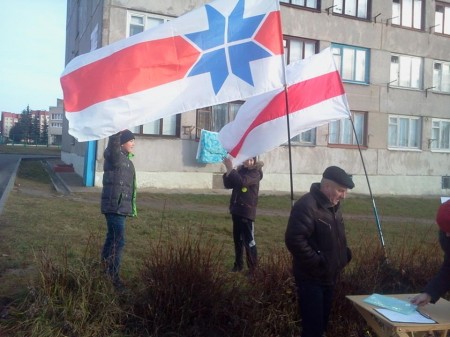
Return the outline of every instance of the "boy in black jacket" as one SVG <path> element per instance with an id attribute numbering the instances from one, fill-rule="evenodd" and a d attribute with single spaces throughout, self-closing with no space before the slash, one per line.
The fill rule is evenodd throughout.
<path id="1" fill-rule="evenodd" d="M 106 271 L 116 288 L 120 289 L 124 288 L 119 276 L 123 248 L 125 244 L 125 225 L 126 217 L 131 216 L 136 216 L 136 177 L 134 165 L 130 159 L 133 155 L 133 151 L 135 139 L 134 135 L 130 130 L 125 130 L 109 137 L 108 145 L 104 153 L 104 163 L 103 186 L 101 200 L 101 211 L 105 216 L 107 227 L 107 233 L 101 255 Z"/>
<path id="2" fill-rule="evenodd" d="M 227 171 L 223 176 L 223 181 L 225 188 L 232 189 L 229 208 L 233 222 L 233 235 L 235 250 L 235 262 L 232 271 L 241 271 L 243 268 L 243 251 L 245 247 L 247 262 L 247 266 L 252 272 L 257 264 L 257 252 L 256 243 L 254 237 L 254 223 L 256 215 L 256 209 L 258 201 L 259 185 L 260 181 L 263 177 L 262 169 L 263 163 L 256 161 L 256 157 L 244 161 L 242 165 L 234 169 L 232 162 L 228 157 L 223 160 Z"/>

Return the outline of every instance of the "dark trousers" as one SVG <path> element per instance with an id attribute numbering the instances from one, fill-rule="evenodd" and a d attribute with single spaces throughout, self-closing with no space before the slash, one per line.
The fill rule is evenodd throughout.
<path id="1" fill-rule="evenodd" d="M 300 312 L 302 331 L 301 337 L 322 337 L 326 330 L 332 305 L 333 295 L 333 286 L 325 286 L 309 281 L 296 280 L 297 292 L 297 296 Z"/>
<path id="2" fill-rule="evenodd" d="M 235 251 L 235 257 L 234 270 L 243 270 L 243 253 L 245 248 L 247 266 L 251 271 L 255 268 L 257 264 L 257 252 L 256 243 L 254 237 L 254 222 L 250 219 L 235 215 L 232 215 L 233 225 L 233 235 Z"/>
<path id="3" fill-rule="evenodd" d="M 125 224 L 126 216 L 112 213 L 105 214 L 107 226 L 107 232 L 105 242 L 102 250 L 101 257 L 105 265 L 107 273 L 115 283 L 120 281 L 119 275 L 123 248 L 125 244 Z"/>

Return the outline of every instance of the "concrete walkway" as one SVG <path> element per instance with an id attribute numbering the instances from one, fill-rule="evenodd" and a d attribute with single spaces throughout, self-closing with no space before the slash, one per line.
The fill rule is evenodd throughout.
<path id="1" fill-rule="evenodd" d="M 23 160 L 37 160 L 44 161 L 45 165 L 44 167 L 49 175 L 53 185 L 58 193 L 67 194 L 75 192 L 99 192 L 99 187 L 87 187 L 83 185 L 83 179 L 77 174 L 73 172 L 55 172 L 55 167 L 64 164 L 58 156 L 27 155 L 11 154 L 0 154 L 0 214 L 2 214 L 4 206 L 7 200 L 9 194 L 13 187 L 20 164 Z"/>

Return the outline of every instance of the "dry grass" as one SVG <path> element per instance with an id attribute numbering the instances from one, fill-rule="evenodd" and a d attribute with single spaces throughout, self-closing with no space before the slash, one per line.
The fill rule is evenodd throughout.
<path id="1" fill-rule="evenodd" d="M 289 196 L 267 196 L 261 198 L 260 213 L 256 223 L 256 237 L 261 258 L 260 268 L 252 277 L 242 274 L 230 273 L 233 255 L 230 218 L 227 212 L 227 196 L 173 195 L 140 194 L 139 217 L 127 221 L 127 237 L 122 274 L 131 292 L 117 295 L 103 276 L 101 266 L 97 263 L 104 236 L 104 219 L 99 212 L 99 196 L 94 194 L 62 196 L 53 191 L 36 163 L 28 162 L 21 166 L 17 182 L 21 185 L 13 190 L 0 220 L 0 297 L 3 308 L 0 325 L 11 336 L 75 336 L 79 337 L 108 336 L 134 337 L 141 336 L 218 336 L 293 336 L 298 334 L 297 311 L 293 281 L 290 272 L 290 257 L 284 246 L 283 238 L 290 207 Z M 368 327 L 344 297 L 349 294 L 417 292 L 436 271 L 442 260 L 433 219 L 438 201 L 429 199 L 379 199 L 379 213 L 385 216 L 382 224 L 389 263 L 384 260 L 369 198 L 352 197 L 344 203 L 349 243 L 353 250 L 353 260 L 344 273 L 337 289 L 329 335 L 337 337 L 363 336 Z"/>

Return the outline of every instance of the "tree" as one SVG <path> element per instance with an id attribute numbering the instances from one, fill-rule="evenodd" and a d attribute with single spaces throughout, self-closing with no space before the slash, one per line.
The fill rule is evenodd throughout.
<path id="1" fill-rule="evenodd" d="M 39 117 L 36 113 L 31 119 L 29 139 L 29 142 L 38 143 L 40 140 L 40 122 Z"/>
<path id="2" fill-rule="evenodd" d="M 29 106 L 27 106 L 27 108 L 22 111 L 22 113 L 19 118 L 19 121 L 11 128 L 9 137 L 14 141 L 12 142 L 22 142 L 24 141 L 28 143 L 30 138 L 32 121 L 31 112 L 29 108 Z"/>
<path id="3" fill-rule="evenodd" d="M 44 121 L 43 130 L 42 128 L 40 143 L 46 145 L 50 144 L 49 143 L 48 136 L 48 128 L 47 117 L 46 119 L 44 115 Z"/>

